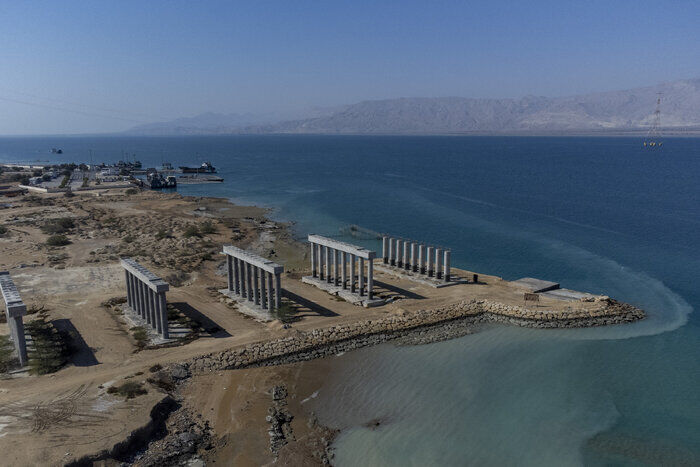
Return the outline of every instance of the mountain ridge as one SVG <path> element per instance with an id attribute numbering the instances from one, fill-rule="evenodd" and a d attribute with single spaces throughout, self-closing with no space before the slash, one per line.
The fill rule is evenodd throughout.
<path id="1" fill-rule="evenodd" d="M 662 128 L 673 130 L 700 131 L 700 78 L 661 83 L 656 85 L 619 91 L 611 91 L 561 97 L 529 96 L 517 98 L 415 97 L 361 101 L 318 116 L 276 122 L 254 123 L 203 128 L 196 128 L 197 134 L 264 134 L 271 133 L 294 134 L 515 134 L 606 132 L 644 132 L 652 125 L 658 92 L 662 93 L 661 116 Z"/>

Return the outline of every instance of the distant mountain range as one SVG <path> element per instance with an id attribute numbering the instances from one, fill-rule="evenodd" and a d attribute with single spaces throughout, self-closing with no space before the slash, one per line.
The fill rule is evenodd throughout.
<path id="1" fill-rule="evenodd" d="M 661 116 L 662 127 L 671 132 L 700 132 L 700 78 L 663 83 L 655 86 L 634 89 L 555 98 L 543 97 L 526 97 L 518 99 L 480 99 L 457 97 L 431 98 L 406 98 L 366 101 L 308 118 L 275 122 L 246 121 L 244 116 L 222 116 L 218 118 L 213 114 L 186 119 L 139 127 L 142 134 L 152 131 L 169 134 L 276 133 L 307 134 L 559 134 L 589 132 L 643 132 L 651 125 L 658 92 L 662 93 Z"/>
<path id="2" fill-rule="evenodd" d="M 139 125 L 128 130 L 127 133 L 131 134 L 150 135 L 176 135 L 222 133 L 228 133 L 237 128 L 268 123 L 273 120 L 264 116 L 248 114 L 221 114 L 208 112 L 191 117 L 184 117 L 169 121 Z"/>

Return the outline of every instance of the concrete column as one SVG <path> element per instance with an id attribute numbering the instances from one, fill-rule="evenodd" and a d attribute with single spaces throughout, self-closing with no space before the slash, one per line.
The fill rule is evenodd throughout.
<path id="1" fill-rule="evenodd" d="M 403 253 L 403 240 L 397 239 L 396 246 L 396 266 L 400 268 L 403 266 L 402 251 Z"/>
<path id="2" fill-rule="evenodd" d="M 404 269 L 409 270 L 410 270 L 409 249 L 409 242 L 405 241 L 403 243 L 403 265 Z"/>
<path id="3" fill-rule="evenodd" d="M 233 257 L 229 255 L 226 255 L 228 286 L 228 291 L 230 292 L 234 290 L 235 289 L 234 282 L 234 274 L 233 261 Z"/>
<path id="4" fill-rule="evenodd" d="M 242 286 L 242 280 L 243 274 L 241 268 L 241 261 L 237 258 L 233 257 L 233 263 L 235 274 L 235 284 L 234 282 L 235 289 L 235 293 L 239 295 L 241 294 Z"/>
<path id="5" fill-rule="evenodd" d="M 261 269 L 260 272 L 260 305 L 264 310 L 267 306 L 266 282 L 266 276 L 267 272 Z"/>
<path id="6" fill-rule="evenodd" d="M 275 279 L 275 307 L 276 309 L 280 309 L 281 305 L 281 279 L 280 274 L 275 274 L 274 281 Z"/>
<path id="7" fill-rule="evenodd" d="M 143 311 L 142 309 L 143 317 L 147 323 L 151 325 L 150 318 L 150 303 L 148 293 L 148 288 L 145 283 L 146 282 L 139 281 L 143 292 Z"/>
<path id="8" fill-rule="evenodd" d="M 147 323 L 151 326 L 155 325 L 152 320 L 151 309 L 152 304 L 150 294 L 150 289 L 146 286 L 145 282 L 142 282 L 142 286 L 144 291 L 144 299 L 145 319 Z"/>
<path id="9" fill-rule="evenodd" d="M 430 246 L 427 249 L 427 274 L 430 278 L 431 277 L 433 276 L 434 264 L 434 247 Z"/>
<path id="10" fill-rule="evenodd" d="M 389 239 L 387 236 L 383 236 L 382 241 L 382 252 L 383 264 L 387 264 L 389 260 Z"/>
<path id="11" fill-rule="evenodd" d="M 237 293 L 242 297 L 245 297 L 245 262 L 237 257 L 234 264 L 238 270 L 238 284 L 240 288 Z"/>
<path id="12" fill-rule="evenodd" d="M 339 257 L 340 251 L 334 249 L 333 252 L 333 257 L 334 273 L 333 282 L 335 286 L 339 286 Z"/>
<path id="13" fill-rule="evenodd" d="M 451 258 L 450 259 L 451 254 L 450 250 L 445 250 L 444 255 L 444 262 L 443 267 L 444 269 L 443 274 L 443 278 L 445 282 L 449 282 L 450 281 L 451 271 L 451 266 L 450 262 Z"/>
<path id="14" fill-rule="evenodd" d="M 140 315 L 141 303 L 139 286 L 138 281 L 135 276 L 131 275 L 131 280 L 133 299 L 133 305 L 132 309 L 134 313 Z"/>
<path id="15" fill-rule="evenodd" d="M 396 265 L 396 261 L 395 248 L 396 239 L 390 237 L 389 242 L 389 262 L 392 266 Z"/>
<path id="16" fill-rule="evenodd" d="M 254 300 L 253 288 L 252 287 L 252 267 L 250 263 L 245 262 L 246 276 L 246 292 L 247 300 L 251 302 Z"/>
<path id="17" fill-rule="evenodd" d="M 245 295 L 245 279 L 244 262 L 237 258 L 234 258 L 234 266 L 237 272 L 237 280 L 236 285 L 238 288 L 237 292 L 239 296 L 244 297 Z"/>
<path id="18" fill-rule="evenodd" d="M 272 313 L 274 309 L 273 284 L 273 274 L 271 273 L 267 273 L 267 304 L 268 310 L 271 314 Z"/>
<path id="19" fill-rule="evenodd" d="M 129 270 L 128 272 L 125 268 L 124 273 L 125 271 L 126 294 L 127 296 L 127 305 L 131 308 L 133 309 L 132 296 Z"/>
<path id="20" fill-rule="evenodd" d="M 149 288 L 150 294 L 149 292 L 151 304 L 152 318 L 152 328 L 159 332 L 162 331 L 157 329 L 159 319 L 157 309 L 156 292 Z"/>
<path id="21" fill-rule="evenodd" d="M 425 245 L 421 244 L 420 246 L 419 244 L 418 265 L 418 269 L 421 275 L 426 273 L 425 264 L 425 257 L 426 249 Z"/>
<path id="22" fill-rule="evenodd" d="M 142 290 L 143 301 L 143 305 L 142 316 L 145 321 L 148 325 L 151 325 L 150 312 L 150 302 L 149 291 L 144 282 L 140 282 L 140 286 Z"/>
<path id="23" fill-rule="evenodd" d="M 168 339 L 169 337 L 168 323 L 167 310 L 167 305 L 165 292 L 160 292 L 157 297 L 159 314 L 160 314 L 161 326 L 162 330 L 161 334 L 164 339 Z"/>
<path id="24" fill-rule="evenodd" d="M 319 270 L 319 279 L 324 280 L 325 276 L 324 269 L 324 248 L 321 244 L 315 246 L 317 246 L 317 251 Z"/>
<path id="25" fill-rule="evenodd" d="M 439 248 L 436 248 L 435 255 L 436 263 L 435 270 L 435 274 L 438 279 L 442 278 L 442 256 L 443 250 Z"/>
<path id="26" fill-rule="evenodd" d="M 12 318 L 9 318 L 8 325 L 10 333 L 10 338 L 13 343 L 14 343 L 16 351 L 20 349 L 17 345 L 19 332 L 18 334 L 17 320 L 16 317 Z"/>
<path id="27" fill-rule="evenodd" d="M 152 304 L 153 316 L 152 320 L 154 324 L 152 326 L 158 333 L 162 333 L 162 325 L 159 307 L 157 293 L 149 288 L 151 301 Z"/>
<path id="28" fill-rule="evenodd" d="M 142 318 L 147 321 L 148 320 L 147 315 L 147 304 L 145 288 L 145 284 L 140 280 L 138 280 L 137 283 L 139 290 L 140 304 L 140 308 L 139 313 Z"/>
<path id="29" fill-rule="evenodd" d="M 316 254 L 316 247 L 314 243 L 310 243 L 310 257 L 311 263 L 312 277 L 317 277 L 317 273 Z"/>
<path id="30" fill-rule="evenodd" d="M 135 277 L 130 273 L 127 270 L 128 296 L 128 305 L 135 313 L 137 309 L 137 293 L 135 285 Z"/>
<path id="31" fill-rule="evenodd" d="M 255 305 L 259 305 L 260 303 L 259 279 L 259 268 L 255 266 L 252 266 L 253 272 L 253 296 Z"/>
<path id="32" fill-rule="evenodd" d="M 362 296 L 364 295 L 364 288 L 365 284 L 364 283 L 365 279 L 364 274 L 364 258 L 360 257 L 359 260 L 359 279 L 358 283 L 359 289 L 359 295 Z"/>
<path id="33" fill-rule="evenodd" d="M 342 288 L 345 289 L 347 288 L 347 254 L 344 250 L 341 253 L 341 276 Z"/>
<path id="34" fill-rule="evenodd" d="M 28 364 L 28 357 L 26 347 L 26 340 L 22 316 L 16 316 L 8 319 L 12 320 L 11 328 L 11 332 L 20 364 L 23 367 Z"/>
<path id="35" fill-rule="evenodd" d="M 414 272 L 418 271 L 417 264 L 417 244 L 414 242 L 411 243 L 410 264 L 411 268 L 410 269 Z"/>
<path id="36" fill-rule="evenodd" d="M 331 274 L 332 276 L 332 264 L 330 260 L 331 259 L 330 257 L 332 248 L 328 247 L 324 247 L 325 248 L 325 252 L 326 274 L 326 280 L 329 284 L 330 283 L 332 279 Z"/>
<path id="37" fill-rule="evenodd" d="M 356 272 L 356 257 L 354 254 L 350 254 L 351 258 L 350 265 L 351 263 L 350 276 L 350 289 L 353 294 L 356 290 L 355 282 Z"/>
<path id="38" fill-rule="evenodd" d="M 373 298 L 373 260 L 369 258 L 368 262 L 367 285 L 367 295 L 370 300 Z"/>

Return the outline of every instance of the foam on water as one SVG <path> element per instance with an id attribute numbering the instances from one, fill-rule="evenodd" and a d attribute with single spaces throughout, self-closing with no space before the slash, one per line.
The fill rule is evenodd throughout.
<path id="1" fill-rule="evenodd" d="M 540 262 L 560 263 L 566 271 L 565 287 L 583 286 L 582 291 L 605 294 L 619 299 L 627 300 L 647 311 L 647 319 L 632 324 L 581 330 L 566 330 L 557 332 L 570 338 L 602 339 L 616 339 L 650 335 L 673 330 L 684 325 L 693 309 L 691 305 L 659 280 L 639 271 L 624 266 L 615 261 L 569 243 L 527 230 L 506 228 L 501 224 L 468 214 L 436 203 L 414 194 L 407 195 L 412 205 L 421 207 L 421 210 L 440 217 L 446 224 L 455 224 L 460 227 L 487 232 L 493 236 L 502 237 L 518 243 L 522 249 L 537 257 Z M 456 260 L 455 265 L 464 266 L 464 261 Z M 549 277 L 545 279 L 560 280 L 556 277 Z"/>
<path id="2" fill-rule="evenodd" d="M 594 271 L 598 276 L 596 280 L 606 285 L 602 292 L 615 297 L 631 297 L 631 301 L 643 308 L 647 315 L 645 319 L 631 324 L 585 329 L 558 331 L 562 335 L 573 338 L 598 339 L 618 339 L 652 335 L 675 330 L 687 323 L 689 314 L 693 311 L 693 307 L 680 296 L 667 287 L 663 282 L 644 273 L 623 266 L 611 259 L 602 257 L 591 252 L 562 242 L 551 241 L 549 250 L 551 254 L 566 258 L 578 268 L 589 271 Z"/>

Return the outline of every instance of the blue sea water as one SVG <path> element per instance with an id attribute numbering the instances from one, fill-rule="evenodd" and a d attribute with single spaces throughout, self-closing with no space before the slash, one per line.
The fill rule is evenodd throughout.
<path id="1" fill-rule="evenodd" d="M 700 319 L 695 311 L 700 305 L 700 138 L 668 138 L 661 150 L 645 150 L 637 138 L 266 136 L 225 137 L 126 137 L 0 138 L 0 161 L 37 160 L 91 161 L 117 161 L 127 151 L 153 167 L 165 161 L 178 165 L 211 160 L 227 181 L 219 185 L 180 186 L 183 194 L 224 196 L 239 202 L 269 205 L 277 218 L 296 221 L 296 232 L 338 235 L 347 224 L 451 246 L 454 265 L 510 279 L 529 276 L 559 281 L 564 287 L 612 296 L 644 308 L 650 317 L 632 325 L 580 330 L 535 330 L 501 326 L 455 340 L 418 347 L 381 346 L 345 354 L 309 403 L 323 422 L 343 429 L 335 444 L 337 465 L 700 465 Z M 377 241 L 352 238 L 378 250 Z M 62 156 L 47 154 L 50 147 L 62 147 Z M 366 426 L 372 419 L 380 419 L 379 427 Z"/>

